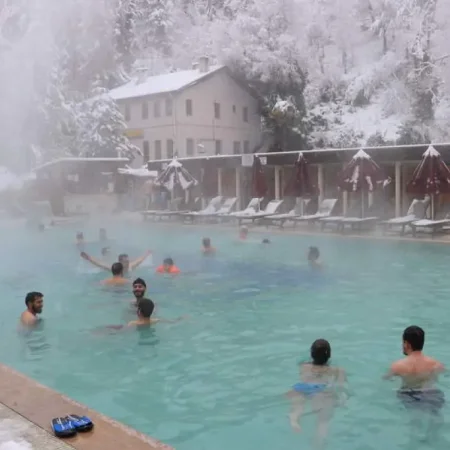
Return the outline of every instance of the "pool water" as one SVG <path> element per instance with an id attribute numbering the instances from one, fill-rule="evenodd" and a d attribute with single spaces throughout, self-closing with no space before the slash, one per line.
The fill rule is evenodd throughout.
<path id="1" fill-rule="evenodd" d="M 269 234 L 251 234 L 249 243 L 239 243 L 233 230 L 134 223 L 107 223 L 113 254 L 128 252 L 133 258 L 152 248 L 153 256 L 132 275 L 144 277 L 148 286 L 147 295 L 157 303 L 156 315 L 163 318 L 190 317 L 176 324 L 159 324 L 151 329 L 111 333 L 100 327 L 124 323 L 135 318 L 130 305 L 131 291 L 103 289 L 98 282 L 107 276 L 80 259 L 73 239 L 79 227 L 94 242 L 103 223 L 57 228 L 40 233 L 6 223 L 0 226 L 2 255 L 0 274 L 3 296 L 0 335 L 0 360 L 47 385 L 114 418 L 182 450 L 261 450 L 309 448 L 314 432 L 314 415 L 303 416 L 303 434 L 292 433 L 288 420 L 289 404 L 283 396 L 298 379 L 298 363 L 308 358 L 309 347 L 316 338 L 327 338 L 332 344 L 332 362 L 347 371 L 351 395 L 345 407 L 337 408 L 329 430 L 328 448 L 335 450 L 360 449 L 398 449 L 411 444 L 409 417 L 394 395 L 398 384 L 380 379 L 392 361 L 401 357 L 401 333 L 406 326 L 417 323 L 427 331 L 426 351 L 445 362 L 449 359 L 448 332 L 450 321 L 448 317 L 450 247 L 425 243 Z M 46 294 L 42 328 L 25 337 L 17 334 L 17 319 L 24 308 L 25 293 L 34 289 Z M 311 273 L 304 263 L 308 245 L 319 245 L 327 268 L 323 274 Z M 156 264 L 170 255 L 185 274 L 172 278 L 153 274 Z M 216 257 L 202 257 L 199 242 L 206 233 L 219 251 Z M 448 449 L 450 429 L 446 429 L 428 445 L 437 450 Z M 95 256 L 100 256 L 100 243 L 92 242 L 86 249 Z M 260 245 L 262 237 L 271 237 L 271 245 Z M 449 383 L 444 376 L 439 386 L 446 391 Z"/>

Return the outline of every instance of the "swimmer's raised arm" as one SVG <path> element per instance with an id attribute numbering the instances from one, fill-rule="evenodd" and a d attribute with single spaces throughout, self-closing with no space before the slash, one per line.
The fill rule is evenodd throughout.
<path id="1" fill-rule="evenodd" d="M 80 255 L 82 258 L 94 265 L 102 269 L 109 271 L 112 269 L 105 264 L 93 258 L 85 252 L 81 252 Z"/>
<path id="2" fill-rule="evenodd" d="M 148 251 L 143 255 L 130 263 L 130 269 L 132 270 L 134 269 L 144 262 L 147 257 L 152 253 L 150 250 L 146 250 Z"/>

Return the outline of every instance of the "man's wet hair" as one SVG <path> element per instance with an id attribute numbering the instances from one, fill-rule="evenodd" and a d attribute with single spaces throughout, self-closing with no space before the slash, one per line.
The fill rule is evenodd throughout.
<path id="1" fill-rule="evenodd" d="M 163 264 L 166 265 L 173 266 L 174 264 L 174 262 L 172 258 L 169 257 L 164 259 Z"/>
<path id="2" fill-rule="evenodd" d="M 27 307 L 31 304 L 35 302 L 34 301 L 40 298 L 43 298 L 44 296 L 42 293 L 35 291 L 27 293 L 27 294 L 25 298 L 25 303 Z"/>
<path id="3" fill-rule="evenodd" d="M 153 301 L 147 298 L 142 298 L 144 299 L 139 300 L 137 304 L 139 315 L 145 318 L 150 318 L 153 313 L 155 306 Z"/>
<path id="4" fill-rule="evenodd" d="M 310 351 L 312 361 L 314 365 L 326 365 L 331 356 L 331 347 L 328 341 L 324 339 L 317 339 L 312 345 Z"/>
<path id="5" fill-rule="evenodd" d="M 146 287 L 146 282 L 141 278 L 136 278 L 133 282 L 132 284 L 133 286 L 139 284 L 145 287 Z"/>
<path id="6" fill-rule="evenodd" d="M 425 332 L 421 327 L 417 326 L 409 326 L 404 330 L 403 335 L 403 341 L 409 344 L 413 351 L 422 351 L 424 346 L 425 338 Z"/>
<path id="7" fill-rule="evenodd" d="M 264 238 L 262 241 L 263 244 L 270 244 L 270 240 L 268 238 Z"/>
<path id="8" fill-rule="evenodd" d="M 80 239 L 78 240 L 84 239 L 84 235 L 83 232 L 77 232 L 76 237 L 76 239 Z"/>
<path id="9" fill-rule="evenodd" d="M 110 248 L 109 250 L 109 247 L 103 247 L 101 251 L 102 256 L 106 256 L 109 252 Z"/>
<path id="10" fill-rule="evenodd" d="M 118 258 L 119 262 L 124 259 L 128 258 L 129 256 L 128 254 L 122 253 L 124 254 L 119 254 Z"/>
<path id="11" fill-rule="evenodd" d="M 308 259 L 310 260 L 313 259 L 317 259 L 320 257 L 320 253 L 318 248 L 314 246 L 310 246 L 312 247 L 309 247 Z"/>
<path id="12" fill-rule="evenodd" d="M 211 245 L 211 239 L 209 238 L 203 238 L 202 241 L 203 246 L 206 247 L 210 247 Z"/>
<path id="13" fill-rule="evenodd" d="M 121 275 L 123 272 L 123 264 L 119 262 L 114 262 L 111 267 L 111 271 L 113 275 Z"/>

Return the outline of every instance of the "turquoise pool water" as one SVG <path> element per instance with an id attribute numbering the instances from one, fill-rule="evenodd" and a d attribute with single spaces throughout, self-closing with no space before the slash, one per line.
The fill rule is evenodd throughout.
<path id="1" fill-rule="evenodd" d="M 448 333 L 450 247 L 437 244 L 374 241 L 344 238 L 253 234 L 249 243 L 237 244 L 234 232 L 210 228 L 185 227 L 177 229 L 160 224 L 106 223 L 113 253 L 126 252 L 136 257 L 149 247 L 154 251 L 153 258 L 135 272 L 148 282 L 148 296 L 157 303 L 157 315 L 171 319 L 187 313 L 191 318 L 177 324 L 161 324 L 150 330 L 107 334 L 97 331 L 100 326 L 125 323 L 135 317 L 128 303 L 132 293 L 101 289 L 98 282 L 105 277 L 79 258 L 74 243 L 74 232 L 82 228 L 87 239 L 96 240 L 100 223 L 50 230 L 42 234 L 31 232 L 20 225 L 0 224 L 2 255 L 0 277 L 3 293 L 0 335 L 0 360 L 41 382 L 181 450 L 253 450 L 309 448 L 313 432 L 314 416 L 305 415 L 302 435 L 291 432 L 288 420 L 289 404 L 282 396 L 298 379 L 298 362 L 307 359 L 310 344 L 318 337 L 328 338 L 333 346 L 332 361 L 347 370 L 351 395 L 346 407 L 338 408 L 330 426 L 328 447 L 334 450 L 363 449 L 399 449 L 410 444 L 411 436 L 407 415 L 395 397 L 396 383 L 380 380 L 392 360 L 401 357 L 401 332 L 412 323 L 423 326 L 427 332 L 426 351 L 446 362 L 449 358 Z M 44 328 L 26 338 L 17 335 L 17 319 L 24 307 L 24 294 L 33 289 L 45 293 Z M 327 269 L 323 275 L 311 274 L 305 266 L 305 251 L 310 244 L 320 246 Z M 154 275 L 155 265 L 169 254 L 187 274 L 174 279 Z M 215 259 L 201 257 L 200 239 L 207 233 L 220 251 Z M 433 441 L 429 448 L 446 450 L 449 443 Z M 99 255 L 100 245 L 94 242 L 87 247 L 92 254 Z M 258 243 L 266 235 L 273 241 L 269 247 Z M 448 379 L 441 379 L 441 388 L 447 391 Z M 440 437 L 450 439 L 448 426 Z"/>

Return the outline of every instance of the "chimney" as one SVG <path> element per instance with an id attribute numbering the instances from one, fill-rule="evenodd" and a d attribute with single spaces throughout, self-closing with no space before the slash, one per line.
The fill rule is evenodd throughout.
<path id="1" fill-rule="evenodd" d="M 202 56 L 204 57 L 199 58 L 199 71 L 202 73 L 207 73 L 209 70 L 209 58 L 206 56 Z"/>

